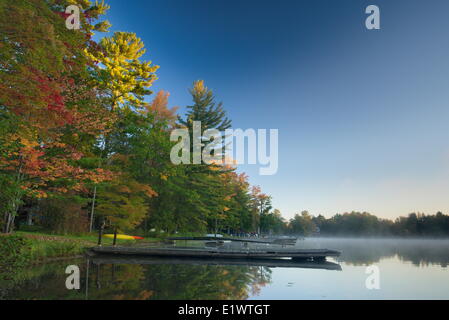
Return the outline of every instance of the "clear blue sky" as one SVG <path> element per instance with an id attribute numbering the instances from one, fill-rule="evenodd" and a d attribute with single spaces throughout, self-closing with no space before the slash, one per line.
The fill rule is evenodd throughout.
<path id="1" fill-rule="evenodd" d="M 246 166 L 239 168 L 249 174 L 252 182 L 273 196 L 273 203 L 288 219 L 302 210 L 327 216 L 352 210 L 367 211 L 382 217 L 392 218 L 415 211 L 434 213 L 438 210 L 449 211 L 449 1 L 375 0 L 368 1 L 346 0 L 271 1 L 251 0 L 107 0 L 111 7 L 108 17 L 113 25 L 112 31 L 132 31 L 144 40 L 148 51 L 145 58 L 161 66 L 154 90 L 164 89 L 171 93 L 171 104 L 184 107 L 192 102 L 187 89 L 195 79 L 204 79 L 224 105 L 236 128 L 279 129 L 280 149 L 278 174 L 273 176 L 258 176 L 258 166 Z M 381 12 L 381 31 L 368 31 L 365 27 L 365 8 L 371 4 L 379 5 Z"/>

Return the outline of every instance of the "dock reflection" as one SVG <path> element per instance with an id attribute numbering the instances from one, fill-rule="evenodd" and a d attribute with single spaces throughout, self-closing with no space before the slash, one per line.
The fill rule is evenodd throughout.
<path id="1" fill-rule="evenodd" d="M 271 269 L 277 268 L 316 269 L 342 271 L 340 264 L 329 262 L 297 261 L 289 259 L 225 259 L 175 258 L 109 255 L 89 255 L 85 272 L 86 283 L 89 283 L 85 292 L 85 299 L 101 299 L 105 297 L 115 299 L 167 299 L 231 299 L 236 300 L 247 299 L 258 294 L 262 288 L 271 283 Z"/>
<path id="2" fill-rule="evenodd" d="M 117 256 L 100 255 L 88 258 L 96 265 L 105 264 L 129 264 L 152 265 L 191 265 L 214 266 L 239 266 L 277 268 L 295 268 L 318 269 L 341 271 L 342 269 L 339 264 L 327 261 L 321 261 L 317 262 L 304 260 L 282 259 L 223 259 L 217 258 L 211 259 L 189 258 L 174 258 L 130 256 Z"/>

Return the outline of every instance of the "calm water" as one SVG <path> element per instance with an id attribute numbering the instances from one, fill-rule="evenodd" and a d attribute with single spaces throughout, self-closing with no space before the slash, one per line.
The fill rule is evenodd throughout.
<path id="1" fill-rule="evenodd" d="M 209 265 L 192 261 L 188 263 L 172 262 L 161 260 L 131 261 L 134 263 L 124 263 L 119 261 L 78 259 L 38 266 L 25 271 L 16 282 L 3 285 L 0 289 L 0 299 L 449 299 L 449 240 L 380 240 L 348 239 L 309 239 L 304 241 L 298 241 L 297 247 L 338 249 L 342 251 L 342 256 L 337 260 L 329 259 L 329 263 L 324 265 L 304 265 L 300 268 L 275 267 L 242 265 Z M 66 275 L 65 268 L 69 265 L 78 265 L 81 272 L 81 289 L 77 291 L 68 291 L 65 286 Z M 368 276 L 365 269 L 369 266 L 379 267 L 380 290 L 368 290 L 365 283 Z"/>

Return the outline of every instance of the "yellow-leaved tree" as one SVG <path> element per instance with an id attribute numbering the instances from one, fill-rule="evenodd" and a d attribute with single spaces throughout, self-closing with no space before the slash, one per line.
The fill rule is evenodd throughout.
<path id="1" fill-rule="evenodd" d="M 148 210 L 147 199 L 155 195 L 149 185 L 138 183 L 134 178 L 136 174 L 132 169 L 125 165 L 118 165 L 114 159 L 126 157 L 126 151 L 123 147 L 123 141 L 127 136 L 126 132 L 129 120 L 135 118 L 131 113 L 145 112 L 148 104 L 145 100 L 145 96 L 152 94 L 150 87 L 157 78 L 155 73 L 159 67 L 141 59 L 145 53 L 144 42 L 133 33 L 125 32 L 117 32 L 111 37 L 104 37 L 95 49 L 86 48 L 85 53 L 92 62 L 93 67 L 91 71 L 94 75 L 93 85 L 97 87 L 110 111 L 116 115 L 116 121 L 111 131 L 103 136 L 100 144 L 102 148 L 99 166 L 116 172 L 120 178 L 111 184 L 94 187 L 91 219 L 93 221 L 96 197 L 98 201 L 98 213 L 106 219 L 113 226 L 122 230 L 129 229 L 140 223 Z"/>
<path id="2" fill-rule="evenodd" d="M 99 44 L 99 50 L 86 50 L 86 54 L 96 63 L 99 64 L 97 80 L 97 86 L 109 93 L 110 105 L 113 110 L 121 106 L 128 105 L 139 109 L 145 107 L 144 97 L 153 93 L 149 88 L 157 78 L 155 73 L 159 67 L 152 64 L 152 61 L 141 61 L 140 59 L 146 52 L 143 41 L 133 33 L 125 32 L 117 32 L 111 37 L 106 37 L 101 40 Z"/>

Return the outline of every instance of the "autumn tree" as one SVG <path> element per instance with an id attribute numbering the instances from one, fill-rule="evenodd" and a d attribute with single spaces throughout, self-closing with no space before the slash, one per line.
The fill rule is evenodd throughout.
<path id="1" fill-rule="evenodd" d="M 97 122 L 99 126 L 94 126 L 98 118 L 98 111 L 92 105 L 97 106 L 96 94 L 88 85 L 88 76 L 86 67 L 89 63 L 82 51 L 91 45 L 89 37 L 95 29 L 104 29 L 105 25 L 101 23 L 96 27 L 83 17 L 83 28 L 77 32 L 68 32 L 63 15 L 60 10 L 74 1 L 15 1 L 7 0 L 0 3 L 0 109 L 5 123 L 15 123 L 5 133 L 1 148 L 3 152 L 0 161 L 3 183 L 14 189 L 10 194 L 4 215 L 4 232 L 9 232 L 12 228 L 19 205 L 24 197 L 44 198 L 54 193 L 65 193 L 69 189 L 81 192 L 85 190 L 85 184 L 89 181 L 99 181 L 110 178 L 103 170 L 92 170 L 83 168 L 80 162 L 86 155 L 81 145 L 84 140 L 92 141 L 101 130 L 104 123 Z M 83 12 L 89 12 L 91 20 L 96 20 L 106 9 L 100 4 L 92 6 L 89 1 L 79 1 Z M 106 120 L 108 115 L 101 112 Z"/>
<path id="2" fill-rule="evenodd" d="M 190 165 L 175 165 L 169 160 L 173 144 L 170 140 L 171 129 L 188 128 L 192 134 L 194 121 L 201 121 L 201 130 L 214 129 L 224 133 L 231 125 L 222 104 L 216 102 L 213 92 L 201 81 L 195 81 L 190 91 L 193 102 L 184 117 L 178 116 L 176 108 L 169 108 L 169 93 L 161 91 L 148 103 L 158 66 L 144 59 L 146 51 L 143 42 L 135 33 L 117 32 L 96 42 L 93 37 L 95 33 L 107 31 L 111 24 L 102 18 L 109 8 L 103 1 L 75 0 L 2 0 L 0 4 L 0 189 L 0 218 L 5 232 L 11 232 L 19 208 L 24 203 L 29 207 L 39 207 L 40 214 L 49 219 L 47 225 L 54 230 L 81 230 L 85 224 L 86 213 L 80 212 L 90 207 L 90 224 L 94 221 L 95 213 L 114 227 L 124 231 L 141 226 L 146 232 L 151 228 L 173 232 L 256 231 L 263 216 L 271 211 L 270 198 L 258 189 L 251 189 L 246 176 L 235 172 L 236 168 L 219 162 Z M 81 30 L 67 30 L 65 7 L 76 4 L 81 10 Z M 79 225 L 66 227 L 78 219 Z"/>
<path id="3" fill-rule="evenodd" d="M 87 56 L 98 65 L 99 63 L 102 67 L 95 69 L 96 83 L 105 95 L 112 110 L 121 107 L 130 107 L 138 109 L 144 108 L 145 104 L 144 97 L 152 94 L 150 87 L 157 78 L 155 73 L 159 67 L 152 64 L 152 61 L 142 61 L 141 58 L 146 52 L 143 41 L 133 33 L 125 32 L 117 32 L 111 37 L 106 37 L 101 40 L 97 47 L 86 51 Z"/>
<path id="4" fill-rule="evenodd" d="M 139 112 L 136 112 L 129 108 L 125 108 L 115 111 L 120 116 L 115 126 L 115 130 L 109 135 L 109 146 L 114 152 L 114 158 L 120 157 L 127 162 L 115 169 L 118 171 L 128 172 L 128 177 L 143 185 L 150 186 L 158 197 L 151 197 L 146 199 L 147 210 L 145 214 L 144 222 L 146 227 L 150 215 L 157 215 L 159 210 L 160 199 L 167 195 L 164 191 L 174 186 L 171 183 L 173 176 L 177 174 L 178 169 L 169 161 L 170 157 L 170 151 L 173 145 L 169 137 L 170 130 L 174 125 L 174 117 L 176 108 L 168 108 L 168 93 L 160 92 L 156 96 L 152 102 L 144 105 L 144 109 Z"/>

